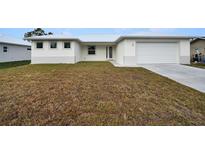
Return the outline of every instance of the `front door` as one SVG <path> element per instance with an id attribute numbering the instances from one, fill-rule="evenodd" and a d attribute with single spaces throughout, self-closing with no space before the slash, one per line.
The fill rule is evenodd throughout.
<path id="1" fill-rule="evenodd" d="M 113 50 L 111 46 L 107 46 L 106 49 L 106 58 L 108 59 L 112 59 L 113 57 Z"/>

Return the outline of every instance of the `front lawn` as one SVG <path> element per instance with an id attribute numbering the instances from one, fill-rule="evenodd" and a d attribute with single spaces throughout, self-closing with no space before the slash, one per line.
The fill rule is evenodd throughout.
<path id="1" fill-rule="evenodd" d="M 164 77 L 160 76 L 142 68 L 120 68 L 114 67 L 108 62 L 82 62 L 77 64 L 71 65 L 62 64 L 56 65 L 18 65 L 15 67 L 0 67 L 0 125 L 205 125 L 205 94 L 199 92 L 190 88 L 177 83 Z"/>

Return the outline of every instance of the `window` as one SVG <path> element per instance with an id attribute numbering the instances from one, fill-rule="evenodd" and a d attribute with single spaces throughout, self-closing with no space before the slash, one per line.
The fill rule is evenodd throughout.
<path id="1" fill-rule="evenodd" d="M 3 52 L 7 52 L 8 51 L 8 47 L 7 46 L 3 46 Z"/>
<path id="2" fill-rule="evenodd" d="M 70 42 L 64 42 L 64 48 L 70 48 Z"/>
<path id="3" fill-rule="evenodd" d="M 57 48 L 57 42 L 51 42 L 50 44 L 50 48 Z"/>
<path id="4" fill-rule="evenodd" d="M 88 54 L 91 55 L 95 55 L 95 46 L 89 46 L 88 49 Z"/>
<path id="5" fill-rule="evenodd" d="M 37 42 L 36 47 L 37 48 L 43 48 L 43 42 Z"/>
<path id="6" fill-rule="evenodd" d="M 31 47 L 28 47 L 27 50 L 30 51 L 31 51 Z"/>

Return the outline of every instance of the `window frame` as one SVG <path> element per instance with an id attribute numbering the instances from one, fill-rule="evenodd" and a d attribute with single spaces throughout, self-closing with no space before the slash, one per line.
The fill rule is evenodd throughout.
<path id="1" fill-rule="evenodd" d="M 50 49 L 57 49 L 57 41 L 51 41 L 50 44 Z M 55 47 L 52 47 L 52 43 L 55 43 Z"/>
<path id="2" fill-rule="evenodd" d="M 43 42 L 36 42 L 36 49 L 42 49 L 43 49 L 43 45 L 44 47 Z M 43 44 L 42 45 L 42 47 L 40 48 L 38 46 L 39 43 Z"/>
<path id="3" fill-rule="evenodd" d="M 4 53 L 8 52 L 8 46 L 3 46 L 3 51 Z M 6 48 L 6 49 L 5 50 L 5 48 Z"/>
<path id="4" fill-rule="evenodd" d="M 65 42 L 64 43 L 64 49 L 70 49 L 71 47 L 71 42 Z M 69 43 L 69 47 L 65 47 L 65 44 L 68 43 Z"/>
<path id="5" fill-rule="evenodd" d="M 88 51 L 88 55 L 96 55 L 96 46 L 88 46 Z M 93 48 L 95 49 L 90 50 L 90 48 L 94 47 Z M 89 53 L 89 52 L 93 52 L 94 50 L 94 53 Z"/>

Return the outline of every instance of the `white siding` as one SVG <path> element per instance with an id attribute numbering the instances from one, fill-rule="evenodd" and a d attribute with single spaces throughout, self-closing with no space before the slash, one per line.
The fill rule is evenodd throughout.
<path id="1" fill-rule="evenodd" d="M 81 58 L 82 61 L 105 61 L 106 59 L 106 46 L 103 46 L 99 45 L 101 46 L 96 46 L 96 51 L 95 55 L 88 55 L 88 46 L 84 46 L 82 47 Z"/>
<path id="2" fill-rule="evenodd" d="M 8 62 L 15 61 L 30 60 L 31 58 L 31 51 L 27 50 L 27 49 L 29 46 L 28 47 L 26 46 L 15 45 L 7 44 L 0 43 L 0 62 Z M 8 49 L 7 52 L 3 52 L 3 46 L 7 46 Z"/>

